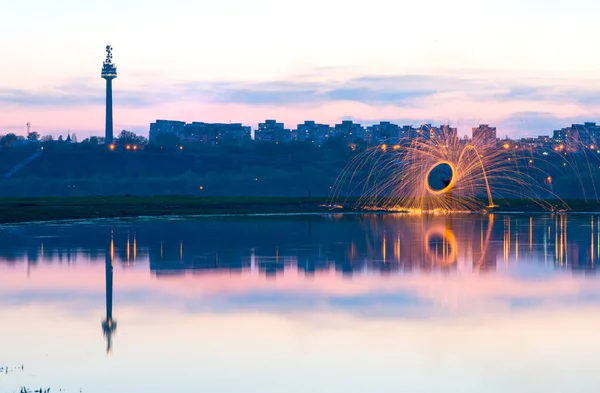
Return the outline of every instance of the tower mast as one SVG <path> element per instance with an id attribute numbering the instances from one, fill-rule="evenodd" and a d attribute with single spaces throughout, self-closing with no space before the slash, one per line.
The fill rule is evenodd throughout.
<path id="1" fill-rule="evenodd" d="M 112 47 L 107 44 L 106 49 L 107 54 L 103 65 L 101 77 L 106 80 L 106 111 L 105 134 L 105 143 L 110 146 L 113 142 L 113 124 L 112 101 L 112 80 L 117 77 L 117 70 L 116 66 L 112 61 Z"/>

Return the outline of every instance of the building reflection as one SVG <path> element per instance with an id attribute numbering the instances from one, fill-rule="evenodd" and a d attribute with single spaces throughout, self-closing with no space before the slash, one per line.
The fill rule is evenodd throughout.
<path id="1" fill-rule="evenodd" d="M 124 224 L 112 227 L 101 224 L 90 225 L 84 232 L 76 226 L 24 226 L 3 235 L 0 250 L 0 263 L 10 265 L 26 261 L 28 274 L 32 274 L 38 264 L 74 264 L 80 258 L 96 263 L 104 260 L 106 267 L 107 312 L 105 333 L 109 342 L 116 325 L 112 318 L 112 276 L 115 263 L 122 268 L 148 268 L 157 277 L 190 274 L 196 275 L 219 271 L 235 274 L 257 273 L 269 277 L 275 277 L 291 269 L 299 271 L 307 276 L 334 271 L 346 276 L 371 273 L 391 274 L 408 271 L 430 272 L 437 271 L 450 273 L 460 269 L 483 273 L 494 272 L 502 266 L 520 263 L 536 263 L 576 272 L 595 273 L 597 261 L 600 257 L 600 216 L 538 215 L 493 215 L 418 216 L 397 214 L 375 215 L 349 215 L 206 219 L 194 221 L 155 221 Z M 108 251 L 101 244 L 109 235 L 110 247 Z"/>

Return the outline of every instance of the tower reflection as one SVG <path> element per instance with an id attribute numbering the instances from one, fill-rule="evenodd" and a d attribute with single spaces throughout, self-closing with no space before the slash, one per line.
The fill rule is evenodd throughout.
<path id="1" fill-rule="evenodd" d="M 113 318 L 112 314 L 113 292 L 113 279 L 114 257 L 114 240 L 111 232 L 110 246 L 105 259 L 105 270 L 106 292 L 106 318 L 102 323 L 103 333 L 107 341 L 107 346 L 106 350 L 108 355 L 110 356 L 112 343 L 112 334 L 116 331 L 117 323 Z"/>

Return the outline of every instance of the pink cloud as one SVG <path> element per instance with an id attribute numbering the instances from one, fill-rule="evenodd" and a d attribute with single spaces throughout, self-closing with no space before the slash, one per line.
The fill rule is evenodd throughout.
<path id="1" fill-rule="evenodd" d="M 226 295 L 242 296 L 260 292 L 285 295 L 291 293 L 330 297 L 348 297 L 401 292 L 410 293 L 422 301 L 431 302 L 453 310 L 473 312 L 484 312 L 494 309 L 498 311 L 509 308 L 509 299 L 538 299 L 550 304 L 559 303 L 565 299 L 579 296 L 583 293 L 600 296 L 600 288 L 596 279 L 560 274 L 540 280 L 529 280 L 505 273 L 500 269 L 497 273 L 483 275 L 462 269 L 457 275 L 443 275 L 416 273 L 382 277 L 378 274 L 365 274 L 353 276 L 350 280 L 332 270 L 309 277 L 291 268 L 275 279 L 268 279 L 257 272 L 236 274 L 228 272 L 218 272 L 157 278 L 148 273 L 146 261 L 138 261 L 137 268 L 124 269 L 115 266 L 114 285 L 116 292 L 140 291 L 181 302 Z M 28 278 L 25 269 L 1 267 L 0 292 L 5 299 L 16 297 L 28 288 L 36 291 L 80 294 L 104 292 L 104 264 L 91 265 L 77 264 L 70 267 L 52 265 L 40 266 L 33 269 Z"/>
<path id="2" fill-rule="evenodd" d="M 217 122 L 240 122 L 253 126 L 266 119 L 276 119 L 284 122 L 289 129 L 308 119 L 332 125 L 348 117 L 368 124 L 389 120 L 416 125 L 426 121 L 447 122 L 458 126 L 461 134 L 470 134 L 470 128 L 480 123 L 504 126 L 499 128 L 499 134 L 522 135 L 530 132 L 514 125 L 514 117 L 522 113 L 533 114 L 527 118 L 534 133 L 550 133 L 548 122 L 557 128 L 567 126 L 570 120 L 584 118 L 593 121 L 595 116 L 600 116 L 600 101 L 593 98 L 592 84 L 585 80 L 554 80 L 499 77 L 466 74 L 462 76 L 443 75 L 387 77 L 383 76 L 361 77 L 344 81 L 324 82 L 315 76 L 303 76 L 294 81 L 248 83 L 240 82 L 194 82 L 160 86 L 115 86 L 114 130 L 131 129 L 146 135 L 150 123 L 157 119 Z M 96 86 L 89 88 L 79 83 L 44 92 L 8 92 L 4 99 L 10 109 L 0 122 L 0 133 L 10 130 L 25 133 L 24 123 L 31 122 L 37 132 L 59 134 L 72 130 L 83 136 L 91 134 L 102 135 L 104 126 L 103 90 Z M 536 125 L 536 115 L 543 112 L 553 119 Z M 77 104 L 78 91 L 83 96 L 81 104 Z M 65 95 L 69 98 L 61 105 L 61 95 Z"/>

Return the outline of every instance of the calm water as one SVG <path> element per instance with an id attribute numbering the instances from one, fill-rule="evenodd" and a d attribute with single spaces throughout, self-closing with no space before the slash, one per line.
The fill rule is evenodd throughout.
<path id="1" fill-rule="evenodd" d="M 600 281 L 595 274 L 600 255 L 600 216 L 504 215 L 411 216 L 407 215 L 316 216 L 305 216 L 99 221 L 81 223 L 8 226 L 0 230 L 0 392 L 18 392 L 22 386 L 68 392 L 351 392 L 501 392 L 597 392 L 600 382 L 597 366 L 600 354 Z"/>

